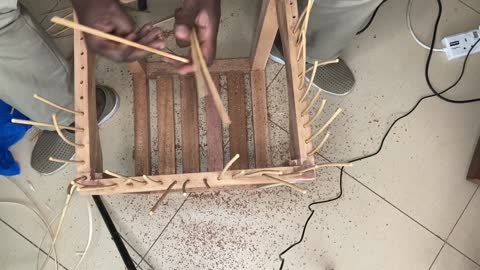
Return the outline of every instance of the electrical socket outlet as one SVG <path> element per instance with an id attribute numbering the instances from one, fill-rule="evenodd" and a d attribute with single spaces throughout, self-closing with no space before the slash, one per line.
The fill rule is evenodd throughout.
<path id="1" fill-rule="evenodd" d="M 464 57 L 466 56 L 468 52 L 475 43 L 480 37 L 480 31 L 477 29 L 454 35 L 449 36 L 442 39 L 442 43 L 448 60 Z M 480 43 L 472 50 L 471 54 L 476 54 L 474 53 L 480 52 Z"/>

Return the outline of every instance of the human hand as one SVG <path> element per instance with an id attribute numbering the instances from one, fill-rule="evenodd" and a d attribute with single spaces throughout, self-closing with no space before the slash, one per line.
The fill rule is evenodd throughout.
<path id="1" fill-rule="evenodd" d="M 220 0 L 184 0 L 182 7 L 176 10 L 175 17 L 175 35 L 178 45 L 182 47 L 188 46 L 190 43 L 190 36 L 193 26 L 197 31 L 197 35 L 202 53 L 207 65 L 211 65 L 215 57 L 216 49 L 217 36 L 221 14 L 220 4 Z M 193 68 L 192 64 L 183 65 L 183 64 L 178 67 L 178 72 L 181 74 L 185 74 L 193 72 Z"/>
<path id="2" fill-rule="evenodd" d="M 163 49 L 166 43 L 160 39 L 162 32 L 159 28 L 153 27 L 149 24 L 147 24 L 135 32 L 135 27 L 131 19 L 121 8 L 116 0 L 72 0 L 74 8 L 77 14 L 79 22 L 84 25 L 118 36 L 137 42 L 144 45 L 158 49 Z M 86 42 L 89 48 L 98 54 L 119 62 L 130 62 L 144 57 L 150 53 L 142 50 L 141 50 L 96 36 L 85 34 Z"/>

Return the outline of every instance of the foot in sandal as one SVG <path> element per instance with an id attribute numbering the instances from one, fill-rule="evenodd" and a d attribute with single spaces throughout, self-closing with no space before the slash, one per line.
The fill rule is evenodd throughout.
<path id="1" fill-rule="evenodd" d="M 340 58 L 338 63 L 329 64 L 318 67 L 315 75 L 313 79 L 313 86 L 317 88 L 321 88 L 323 91 L 333 95 L 343 96 L 351 92 L 355 83 L 355 79 L 353 74 L 347 64 Z M 285 63 L 283 55 L 281 41 L 277 34 L 274 44 L 270 53 L 270 59 L 275 62 L 284 65 Z M 305 79 L 308 82 L 311 76 L 311 72 L 307 72 Z M 310 68 L 313 64 L 306 62 L 306 69 Z"/>
<path id="2" fill-rule="evenodd" d="M 48 160 L 51 157 L 62 160 L 69 160 L 73 159 L 75 152 L 75 148 L 69 144 L 65 143 L 55 131 L 43 131 L 39 137 L 33 149 L 31 157 L 31 166 L 37 171 L 42 174 L 47 175 L 57 172 L 66 166 L 67 163 L 60 163 Z M 101 125 L 111 118 L 118 108 L 119 104 L 119 98 L 116 92 L 111 88 L 104 86 L 97 86 L 96 90 L 97 98 L 97 114 L 98 124 Z M 61 130 L 66 138 L 71 141 L 75 141 L 75 135 L 73 131 Z"/>

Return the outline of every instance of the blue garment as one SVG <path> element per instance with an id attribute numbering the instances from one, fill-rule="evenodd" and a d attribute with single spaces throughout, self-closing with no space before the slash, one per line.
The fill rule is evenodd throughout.
<path id="1" fill-rule="evenodd" d="M 20 169 L 18 163 L 14 159 L 10 151 L 8 150 L 10 146 L 14 144 L 22 138 L 27 130 L 32 126 L 28 125 L 24 125 L 11 123 L 11 118 L 24 119 L 28 120 L 28 118 L 16 110 L 12 111 L 12 107 L 0 100 L 0 175 L 11 176 L 16 175 L 20 173 Z"/>

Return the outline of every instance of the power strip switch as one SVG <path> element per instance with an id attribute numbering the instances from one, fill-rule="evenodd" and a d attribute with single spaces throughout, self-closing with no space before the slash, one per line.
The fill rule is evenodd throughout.
<path id="1" fill-rule="evenodd" d="M 442 43 L 448 60 L 450 60 L 458 58 L 465 57 L 473 45 L 477 42 L 480 37 L 480 32 L 477 28 L 476 30 L 474 30 L 446 37 L 442 39 Z M 472 50 L 471 54 L 476 54 L 474 53 L 480 52 L 480 44 L 477 44 L 473 50 Z"/>

